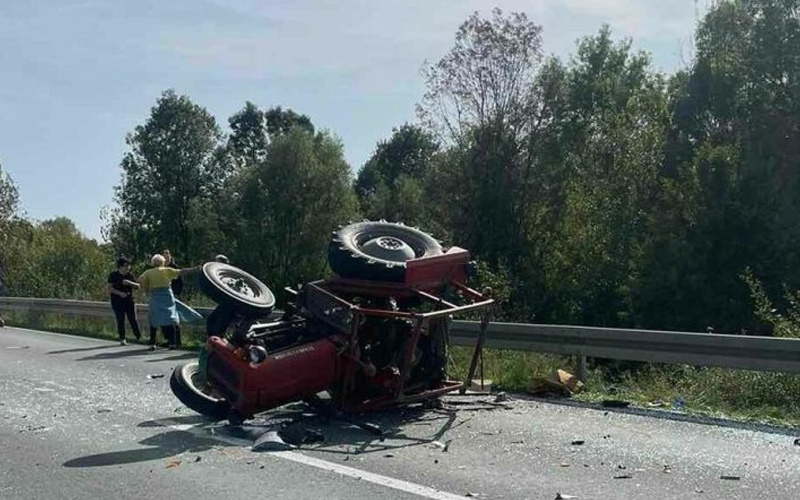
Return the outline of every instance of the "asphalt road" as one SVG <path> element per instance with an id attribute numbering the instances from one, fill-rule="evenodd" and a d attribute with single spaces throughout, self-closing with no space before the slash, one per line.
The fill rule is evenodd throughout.
<path id="1" fill-rule="evenodd" d="M 482 398 L 449 397 L 444 408 L 433 410 L 406 410 L 370 416 L 368 420 L 381 425 L 390 435 L 382 442 L 358 428 L 339 422 L 327 423 L 303 412 L 302 404 L 282 409 L 241 428 L 209 423 L 185 408 L 172 396 L 167 383 L 172 368 L 193 355 L 166 350 L 152 353 L 137 345 L 122 347 L 106 341 L 10 328 L 0 329 L 0 499 L 14 499 L 255 498 L 308 499 L 454 499 L 463 496 L 504 499 L 555 499 L 558 493 L 583 499 L 800 499 L 800 450 L 790 432 L 767 432 L 517 399 L 499 407 Z M 326 442 L 306 444 L 291 452 L 251 452 L 251 441 L 263 432 L 280 428 L 289 436 L 303 436 L 313 430 L 322 433 Z"/>

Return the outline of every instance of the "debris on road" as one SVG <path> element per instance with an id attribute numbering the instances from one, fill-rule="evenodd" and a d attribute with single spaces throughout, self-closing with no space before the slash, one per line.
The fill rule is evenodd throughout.
<path id="1" fill-rule="evenodd" d="M 9 346 L 5 347 L 5 349 L 14 350 L 29 349 L 29 346 L 25 345 L 27 346 Z"/>
<path id="2" fill-rule="evenodd" d="M 800 446 L 800 438 L 796 438 L 794 441 L 794 445 L 799 446 Z"/>
<path id="3" fill-rule="evenodd" d="M 721 475 L 720 478 L 722 480 L 728 480 L 737 481 L 741 479 L 741 477 L 740 476 L 732 475 Z"/>
<path id="4" fill-rule="evenodd" d="M 545 378 L 541 377 L 534 379 L 528 388 L 528 392 L 534 395 L 558 395 L 569 396 L 580 391 L 585 386 L 576 376 L 566 371 L 558 369 Z"/>
<path id="5" fill-rule="evenodd" d="M 672 473 L 672 469 L 671 469 L 670 465 L 665 464 L 664 463 L 662 472 L 666 474 L 668 474 Z"/>
<path id="6" fill-rule="evenodd" d="M 579 446 L 584 444 L 585 442 L 585 440 L 573 440 L 571 443 L 571 445 Z"/>
<path id="7" fill-rule="evenodd" d="M 660 408 L 668 406 L 669 404 L 665 401 L 661 399 L 657 399 L 647 403 L 647 406 L 653 408 Z"/>
<path id="8" fill-rule="evenodd" d="M 98 409 L 97 412 L 99 414 L 106 413 L 110 413 L 113 411 L 110 409 Z"/>
<path id="9" fill-rule="evenodd" d="M 481 495 L 478 493 L 470 492 L 465 495 L 467 497 L 477 497 Z"/>
<path id="10" fill-rule="evenodd" d="M 557 492 L 556 495 L 555 500 L 571 500 L 576 499 L 579 497 L 572 495 L 564 494 Z"/>
<path id="11" fill-rule="evenodd" d="M 200 456 L 196 456 L 194 460 L 195 463 L 200 462 L 202 459 L 202 457 Z"/>
<path id="12" fill-rule="evenodd" d="M 257 452 L 276 451 L 285 451 L 290 450 L 293 448 L 291 444 L 285 442 L 278 433 L 277 431 L 268 431 L 261 435 L 256 439 L 251 447 L 251 451 Z"/>
<path id="13" fill-rule="evenodd" d="M 177 460 L 176 461 L 172 461 L 168 463 L 168 465 L 164 468 L 167 469 L 176 468 L 180 466 L 182 462 L 183 461 Z"/>
<path id="14" fill-rule="evenodd" d="M 629 401 L 613 399 L 607 399 L 609 400 L 604 400 L 600 403 L 603 407 L 614 408 L 626 408 L 630 406 L 631 402 Z"/>
<path id="15" fill-rule="evenodd" d="M 633 476 L 630 474 L 623 474 L 625 475 L 620 475 L 614 476 L 614 479 L 631 479 Z"/>
<path id="16" fill-rule="evenodd" d="M 449 451 L 449 447 L 452 440 L 449 440 L 445 442 L 444 443 L 440 441 L 432 441 L 430 444 L 437 448 L 441 448 L 442 452 L 447 452 Z"/>
<path id="17" fill-rule="evenodd" d="M 303 444 L 310 444 L 324 442 L 325 438 L 323 434 L 319 431 L 311 429 L 307 429 L 303 438 L 302 441 Z"/>
<path id="18" fill-rule="evenodd" d="M 164 374 L 151 374 L 146 377 L 149 379 L 156 379 L 163 378 L 164 376 Z"/>
<path id="19" fill-rule="evenodd" d="M 391 453 L 388 453 L 384 455 L 384 458 L 394 458 L 395 456 L 395 455 Z"/>
<path id="20" fill-rule="evenodd" d="M 506 392 L 499 392 L 495 397 L 494 402 L 505 402 L 510 400 L 510 399 Z"/>

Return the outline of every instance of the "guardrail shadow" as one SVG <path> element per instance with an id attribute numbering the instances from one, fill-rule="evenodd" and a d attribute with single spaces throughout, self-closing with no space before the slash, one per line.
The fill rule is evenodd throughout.
<path id="1" fill-rule="evenodd" d="M 514 395 L 515 399 L 526 401 L 530 401 L 612 413 L 623 414 L 703 425 L 736 429 L 790 436 L 796 436 L 800 433 L 800 429 L 787 425 L 768 424 L 753 422 L 738 421 L 719 417 L 707 416 L 652 408 L 628 407 L 624 408 L 614 407 L 605 407 L 600 404 L 564 399 L 538 397 L 523 395 Z"/>

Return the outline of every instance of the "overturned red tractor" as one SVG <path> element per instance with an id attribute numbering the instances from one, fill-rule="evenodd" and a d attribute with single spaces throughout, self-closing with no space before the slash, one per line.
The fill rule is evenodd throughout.
<path id="1" fill-rule="evenodd" d="M 200 288 L 219 305 L 207 322 L 210 335 L 199 360 L 182 365 L 174 370 L 170 383 L 173 393 L 188 407 L 208 417 L 237 424 L 261 412 L 292 402 L 304 400 L 319 406 L 319 393 L 327 393 L 326 406 L 336 412 L 355 413 L 430 400 L 465 387 L 465 382 L 452 380 L 447 375 L 450 320 L 456 315 L 479 310 L 483 328 L 477 342 L 467 380 L 471 380 L 481 351 L 492 299 L 465 285 L 471 268 L 469 252 L 456 246 L 444 250 L 438 241 L 422 231 L 396 223 L 364 222 L 349 225 L 335 232 L 329 247 L 329 264 L 335 274 L 327 279 L 307 283 L 298 290 L 286 290 L 292 296 L 281 313 L 273 311 L 275 300 L 273 293 L 255 277 L 230 265 L 214 262 L 203 265 Z"/>

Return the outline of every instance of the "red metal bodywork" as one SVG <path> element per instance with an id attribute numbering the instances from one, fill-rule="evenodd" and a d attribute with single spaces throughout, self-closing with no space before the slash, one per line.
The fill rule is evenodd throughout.
<path id="1" fill-rule="evenodd" d="M 251 415 L 263 410 L 306 398 L 331 387 L 336 377 L 336 357 L 337 351 L 334 339 L 326 338 L 270 354 L 267 359 L 257 364 L 251 363 L 242 349 L 237 348 L 227 341 L 218 337 L 212 337 L 207 341 L 208 361 L 207 378 L 242 415 Z"/>
<path id="2" fill-rule="evenodd" d="M 207 344 L 207 379 L 244 417 L 294 401 L 303 400 L 325 390 L 330 391 L 337 409 L 356 413 L 426 400 L 463 388 L 464 382 L 442 379 L 411 381 L 417 348 L 422 338 L 447 327 L 449 319 L 456 314 L 484 310 L 484 325 L 488 323 L 488 312 L 493 300 L 464 285 L 470 253 L 455 246 L 443 255 L 407 261 L 406 283 L 392 283 L 336 278 L 305 284 L 299 305 L 308 321 L 316 324 L 317 332 L 323 338 L 271 353 L 261 363 L 250 363 L 245 350 L 217 337 L 211 337 Z M 361 357 L 360 343 L 365 339 L 364 323 L 376 320 L 396 320 L 406 325 L 397 347 L 397 363 L 376 372 L 376 366 Z M 419 304 L 407 309 L 386 306 L 390 298 Z M 469 378 L 473 373 L 482 343 L 475 350 Z M 380 337 L 388 332 L 377 329 L 370 333 Z M 443 296 L 454 297 L 461 305 L 445 300 Z"/>

